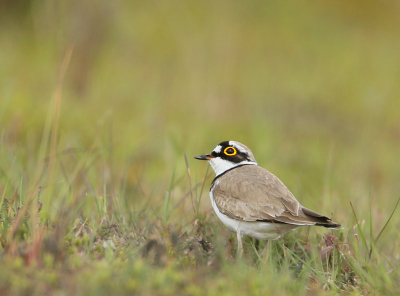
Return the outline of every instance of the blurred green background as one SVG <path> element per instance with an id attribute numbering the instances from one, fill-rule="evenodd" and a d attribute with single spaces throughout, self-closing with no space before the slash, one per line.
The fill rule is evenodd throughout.
<path id="1" fill-rule="evenodd" d="M 389 224 L 385 226 L 400 196 L 400 1 L 319 1 L 236 1 L 22 0 L 0 0 L 0 271 L 0 295 L 132 295 L 133 291 L 140 295 L 225 295 L 331 295 L 338 293 L 398 295 L 400 248 L 399 216 L 396 212 Z M 230 233 L 214 215 L 207 193 L 213 174 L 206 163 L 192 159 L 196 155 L 208 153 L 220 142 L 227 140 L 241 141 L 252 150 L 259 164 L 279 177 L 304 206 L 328 216 L 345 228 L 335 232 L 318 228 L 304 228 L 270 244 L 269 259 L 260 257 L 252 240 L 245 240 L 245 256 L 243 261 L 235 257 Z M 210 242 L 211 252 L 199 243 L 199 236 Z M 187 154 L 191 175 L 189 179 L 183 151 Z M 200 214 L 193 210 L 192 203 L 200 202 Z M 361 225 L 357 228 L 350 201 Z"/>
<path id="2" fill-rule="evenodd" d="M 282 179 L 303 205 L 329 215 L 345 225 L 351 222 L 350 200 L 359 212 L 367 215 L 371 196 L 376 227 L 382 227 L 399 196 L 400 188 L 399 152 L 400 148 L 400 5 L 398 1 L 168 1 L 97 1 L 0 0 L 0 115 L 2 170 L 16 170 L 12 183 L 29 182 L 40 156 L 39 150 L 47 118 L 53 116 L 53 103 L 58 84 L 62 88 L 57 153 L 69 148 L 84 152 L 93 147 L 110 166 L 109 174 L 126 178 L 126 195 L 133 204 L 149 203 L 157 206 L 163 199 L 174 171 L 176 182 L 172 199 L 179 200 L 188 187 L 183 150 L 187 153 L 194 181 L 202 181 L 208 164 L 194 161 L 193 156 L 210 152 L 220 141 L 237 140 L 250 147 L 259 163 Z M 71 52 L 64 79 L 57 82 L 62 63 Z M 202 198 L 202 210 L 212 211 L 208 198 Z M 63 182 L 61 177 L 51 182 Z"/>

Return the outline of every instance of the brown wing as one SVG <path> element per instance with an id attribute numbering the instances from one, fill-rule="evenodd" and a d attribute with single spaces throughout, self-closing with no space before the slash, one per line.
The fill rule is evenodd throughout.
<path id="1" fill-rule="evenodd" d="M 256 165 L 244 165 L 231 170 L 216 179 L 213 188 L 213 195 L 216 205 L 222 213 L 233 219 L 244 221 L 265 221 L 301 225 L 317 225 L 334 228 L 341 226 L 333 222 L 328 218 L 301 206 L 294 196 L 284 184 L 275 176 L 266 170 Z"/>

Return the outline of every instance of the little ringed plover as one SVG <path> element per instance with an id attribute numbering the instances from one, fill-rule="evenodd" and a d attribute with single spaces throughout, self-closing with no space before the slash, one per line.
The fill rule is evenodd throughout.
<path id="1" fill-rule="evenodd" d="M 209 154 L 194 157 L 200 160 L 207 160 L 217 175 L 212 182 L 209 194 L 213 208 L 219 219 L 231 230 L 237 232 L 239 252 L 243 251 L 241 240 L 242 235 L 248 236 L 262 240 L 278 239 L 283 234 L 300 226 L 316 225 L 328 228 L 337 229 L 341 227 L 339 223 L 335 223 L 329 218 L 302 206 L 281 180 L 268 171 L 258 166 L 256 161 L 251 151 L 247 146 L 235 141 L 223 141 Z"/>

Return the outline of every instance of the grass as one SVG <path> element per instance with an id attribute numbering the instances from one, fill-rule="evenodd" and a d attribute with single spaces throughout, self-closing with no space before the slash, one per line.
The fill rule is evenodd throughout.
<path id="1" fill-rule="evenodd" d="M 378 4 L 373 1 L 324 3 L 318 1 L 270 3 L 264 1 L 236 2 L 212 1 L 201 2 L 91 1 L 75 2 L 28 1 L 0 5 L 0 179 L 0 295 L 7 295 L 254 295 L 397 295 L 399 291 L 400 234 L 398 228 L 400 123 L 399 46 L 398 5 L 393 1 Z M 207 196 L 213 173 L 205 163 L 194 160 L 193 156 L 208 153 L 222 140 L 238 140 L 251 148 L 259 164 L 278 176 L 305 206 L 332 217 L 344 227 L 339 232 L 316 228 L 303 228 L 267 244 L 244 238 L 244 256 L 237 259 L 235 238 L 215 216 Z"/>

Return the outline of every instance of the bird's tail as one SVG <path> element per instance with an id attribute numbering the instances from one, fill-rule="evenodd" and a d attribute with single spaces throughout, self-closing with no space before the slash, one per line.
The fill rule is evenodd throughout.
<path id="1" fill-rule="evenodd" d="M 325 216 L 319 214 L 309 209 L 303 207 L 302 209 L 305 215 L 312 219 L 315 223 L 314 225 L 334 229 L 340 229 L 341 227 L 341 225 L 340 224 L 333 221 L 329 218 Z"/>

